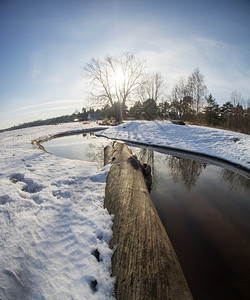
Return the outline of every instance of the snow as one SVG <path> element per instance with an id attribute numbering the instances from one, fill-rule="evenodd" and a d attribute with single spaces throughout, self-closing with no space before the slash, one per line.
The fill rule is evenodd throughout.
<path id="1" fill-rule="evenodd" d="M 150 145 L 154 145 L 171 148 L 191 151 L 191 152 L 208 155 L 228 161 L 245 168 L 250 169 L 250 136 L 245 134 L 219 129 L 198 126 L 190 125 L 176 125 L 168 121 L 132 121 L 116 127 L 112 127 L 97 133 L 97 135 L 133 142 L 137 142 Z"/>
<path id="2" fill-rule="evenodd" d="M 35 144 L 31 144 L 31 140 L 54 135 L 62 132 L 93 128 L 94 124 L 70 123 L 66 124 L 36 127 L 0 133 L 0 160 L 1 164 L 0 179 L 0 299 L 56 299 L 113 299 L 114 279 L 110 276 L 112 251 L 109 247 L 109 242 L 112 236 L 112 218 L 103 207 L 106 180 L 110 165 L 99 170 L 97 164 L 93 163 L 56 157 L 44 152 Z M 248 135 L 217 129 L 186 125 L 185 126 L 175 125 L 170 122 L 158 122 L 134 121 L 115 127 L 111 127 L 97 134 L 111 138 L 181 149 L 210 155 L 224 159 L 250 169 L 250 139 Z"/>
<path id="3" fill-rule="evenodd" d="M 109 247 L 109 242 L 112 236 L 112 218 L 103 206 L 106 179 L 109 169 L 109 165 L 98 171 L 98 164 L 61 158 L 45 153 L 36 146 L 31 144 L 31 140 L 45 136 L 49 136 L 61 132 L 93 127 L 93 125 L 84 125 L 76 123 L 62 125 L 37 127 L 8 132 L 0 133 L 0 160 L 1 164 L 0 181 L 0 299 L 113 299 L 114 279 L 110 276 L 112 251 Z"/>

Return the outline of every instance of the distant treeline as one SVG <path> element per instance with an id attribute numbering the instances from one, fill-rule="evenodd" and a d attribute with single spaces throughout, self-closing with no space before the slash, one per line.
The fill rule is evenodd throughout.
<path id="1" fill-rule="evenodd" d="M 183 99 L 179 101 L 174 100 L 157 103 L 152 99 L 148 99 L 143 102 L 138 101 L 128 109 L 125 107 L 124 112 L 125 119 L 150 120 L 180 120 L 198 125 L 215 127 L 250 134 L 250 106 L 244 107 L 239 103 L 233 104 L 229 101 L 222 105 L 217 104 L 216 101 L 210 93 L 205 99 L 206 103 L 204 103 L 197 113 L 193 107 L 193 101 L 191 97 L 187 96 L 183 97 Z M 106 115 L 110 117 L 119 118 L 119 104 L 115 103 L 113 107 L 107 106 L 101 111 Z"/>
<path id="2" fill-rule="evenodd" d="M 250 107 L 248 104 L 245 108 L 239 103 L 233 104 L 229 101 L 222 105 L 217 104 L 216 101 L 210 93 L 205 99 L 206 102 L 204 103 L 197 113 L 193 108 L 192 97 L 186 96 L 180 101 L 175 100 L 162 102 L 157 104 L 153 99 L 149 99 L 143 102 L 137 102 L 128 110 L 126 110 L 127 116 L 129 118 L 152 120 L 158 119 L 167 120 L 181 120 L 192 124 L 215 127 L 237 131 L 248 134 L 250 134 Z"/>
<path id="3" fill-rule="evenodd" d="M 216 127 L 237 131 L 248 134 L 250 134 L 250 108 L 249 106 L 245 108 L 239 103 L 233 104 L 229 101 L 222 105 L 217 104 L 211 93 L 205 98 L 207 103 L 204 103 L 203 108 L 199 110 L 198 114 L 193 108 L 192 98 L 187 96 L 183 97 L 182 101 L 163 101 L 159 103 L 152 99 L 148 99 L 145 101 L 137 101 L 129 108 L 123 106 L 124 115 L 124 119 L 137 120 L 181 120 L 193 124 Z M 81 112 L 77 111 L 72 114 L 48 119 L 24 123 L 4 130 L 0 130 L 0 132 L 36 126 L 51 125 L 76 121 L 98 120 L 107 118 L 108 119 L 113 118 L 119 121 L 120 113 L 120 104 L 116 102 L 111 106 L 107 104 L 101 109 L 91 109 L 82 108 Z"/>
<path id="4" fill-rule="evenodd" d="M 75 117 L 75 113 L 71 115 L 66 115 L 58 117 L 51 118 L 44 120 L 35 120 L 37 121 L 28 122 L 18 125 L 5 129 L 0 130 L 0 132 L 7 131 L 15 130 L 25 128 L 38 126 L 47 125 L 52 125 L 61 123 L 65 123 L 74 121 Z"/>
<path id="5" fill-rule="evenodd" d="M 47 119 L 43 120 L 39 120 L 28 122 L 27 122 L 17 125 L 11 127 L 6 129 L 0 129 L 0 133 L 6 131 L 16 130 L 19 129 L 31 127 L 46 125 L 53 125 L 63 123 L 67 123 L 77 121 L 83 121 L 101 119 L 107 117 L 104 113 L 105 109 L 96 109 L 88 108 L 90 109 L 83 108 L 81 112 L 80 112 L 76 110 L 73 114 L 69 115 L 65 115 L 57 117 Z"/>

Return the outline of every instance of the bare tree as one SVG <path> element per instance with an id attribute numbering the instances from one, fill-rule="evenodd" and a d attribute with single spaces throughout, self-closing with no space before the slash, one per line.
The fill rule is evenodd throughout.
<path id="1" fill-rule="evenodd" d="M 138 90 L 138 96 L 141 102 L 143 102 L 147 100 L 148 99 L 152 99 L 156 102 L 161 98 L 159 97 L 163 96 L 166 88 L 165 82 L 163 76 L 158 72 L 150 74 L 147 74 L 143 76 L 142 82 Z"/>
<path id="2" fill-rule="evenodd" d="M 244 99 L 241 93 L 242 92 L 236 91 L 232 91 L 231 96 L 231 101 L 235 107 L 238 104 L 243 105 Z"/>
<path id="3" fill-rule="evenodd" d="M 171 97 L 172 100 L 175 100 L 179 102 L 186 96 L 188 96 L 188 87 L 186 82 L 184 78 L 182 77 L 181 76 L 177 84 L 176 83 L 172 90 Z"/>
<path id="4" fill-rule="evenodd" d="M 187 82 L 183 77 L 181 77 L 178 82 L 173 88 L 171 94 L 171 102 L 172 114 L 171 112 L 172 117 L 184 120 L 187 120 L 193 113 L 192 107 L 193 101 L 192 97 L 190 96 L 189 95 L 189 90 Z"/>
<path id="5" fill-rule="evenodd" d="M 194 102 L 195 107 L 194 108 L 197 116 L 199 112 L 200 112 L 202 107 L 202 103 L 204 102 L 207 91 L 207 88 L 205 84 L 204 77 L 200 72 L 198 68 L 196 68 L 192 74 L 188 77 L 188 88 L 189 96 L 191 96 Z"/>
<path id="6" fill-rule="evenodd" d="M 132 53 L 124 53 L 118 56 L 106 55 L 103 61 L 92 59 L 84 68 L 86 76 L 89 78 L 93 88 L 91 95 L 92 100 L 97 101 L 102 104 L 106 104 L 109 103 L 112 107 L 115 103 L 119 103 L 120 107 L 120 118 L 123 119 L 123 111 L 127 102 L 135 92 L 141 84 L 141 80 L 144 74 L 145 64 L 146 64 L 145 60 L 137 59 Z"/>

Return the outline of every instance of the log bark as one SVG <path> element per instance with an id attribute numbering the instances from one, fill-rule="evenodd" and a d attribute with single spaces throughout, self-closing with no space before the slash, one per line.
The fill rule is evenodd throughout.
<path id="1" fill-rule="evenodd" d="M 116 277 L 116 297 L 118 300 L 123 299 L 168 299 L 179 300 L 183 299 L 187 300 L 192 298 L 190 291 L 173 248 L 154 206 L 146 186 L 139 162 L 132 154 L 128 147 L 120 143 L 116 143 L 105 148 L 105 162 L 106 164 L 109 160 L 112 164 L 107 181 L 106 188 L 106 192 L 104 205 L 108 209 L 109 213 L 114 215 L 113 232 L 113 237 L 111 241 L 111 248 L 116 248 L 112 260 L 112 275 Z"/>

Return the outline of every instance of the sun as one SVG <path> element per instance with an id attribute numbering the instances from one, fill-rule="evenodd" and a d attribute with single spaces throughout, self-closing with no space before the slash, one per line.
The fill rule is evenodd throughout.
<path id="1" fill-rule="evenodd" d="M 113 82 L 115 89 L 119 90 L 124 86 L 125 80 L 125 75 L 121 67 L 117 67 L 114 71 L 113 76 Z"/>

